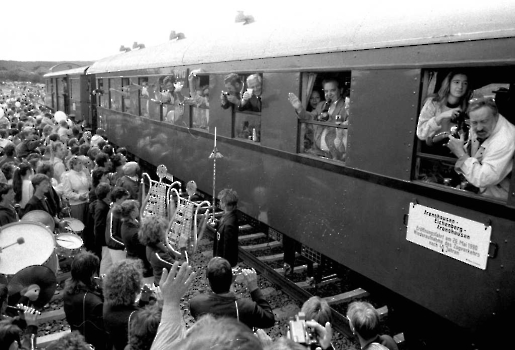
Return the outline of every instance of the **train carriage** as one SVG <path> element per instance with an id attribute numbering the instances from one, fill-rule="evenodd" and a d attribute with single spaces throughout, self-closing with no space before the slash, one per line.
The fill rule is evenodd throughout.
<path id="1" fill-rule="evenodd" d="M 92 126 L 96 117 L 96 102 L 95 95 L 91 93 L 96 89 L 95 84 L 95 80 L 85 75 L 89 66 L 80 67 L 53 72 L 48 73 L 44 75 L 46 87 L 45 105 L 57 111 L 58 110 L 65 112 L 68 116 L 76 122 L 84 122 L 88 127 Z"/>
<path id="2" fill-rule="evenodd" d="M 241 211 L 313 249 L 459 326 L 481 341 L 505 334 L 515 304 L 515 247 L 511 238 L 515 230 L 515 176 L 511 179 L 508 199 L 491 199 L 458 187 L 458 178 L 448 178 L 456 161 L 445 148 L 428 148 L 416 135 L 418 116 L 428 94 L 437 91 L 443 76 L 453 69 L 468 69 L 475 94 L 493 95 L 500 91 L 514 94 L 515 72 L 515 5 L 502 3 L 497 6 L 468 8 L 451 3 L 446 9 L 429 8 L 425 11 L 384 12 L 382 7 L 357 13 L 334 11 L 323 16 L 304 18 L 287 16 L 275 26 L 257 21 L 247 25 L 235 24 L 221 32 L 207 33 L 101 59 L 88 68 L 87 75 L 96 81 L 98 122 L 107 132 L 109 140 L 154 165 L 165 164 L 175 176 L 186 181 L 192 179 L 207 193 L 212 192 L 212 162 L 209 158 L 216 128 L 218 150 L 225 156 L 217 164 L 217 189 L 232 187 L 241 197 Z M 323 79 L 336 77 L 347 103 L 345 113 L 346 123 L 334 124 L 298 118 L 288 99 L 289 92 L 298 95 L 306 108 L 312 90 L 321 90 Z M 223 80 L 233 72 L 240 82 L 233 95 L 243 94 L 249 87 L 249 75 L 259 75 L 262 91 L 257 109 L 221 108 L 220 97 L 231 87 Z M 315 153 L 309 133 L 318 128 L 325 132 L 326 151 Z"/>

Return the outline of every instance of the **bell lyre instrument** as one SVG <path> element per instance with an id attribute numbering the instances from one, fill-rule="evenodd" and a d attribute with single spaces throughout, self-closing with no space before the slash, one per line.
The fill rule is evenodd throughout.
<path id="1" fill-rule="evenodd" d="M 209 213 L 210 202 L 206 201 L 198 203 L 185 198 L 181 197 L 176 189 L 172 188 L 170 191 L 170 197 L 169 201 L 173 203 L 177 200 L 176 209 L 168 225 L 167 243 L 170 249 L 172 249 L 176 255 L 186 256 L 185 252 L 192 254 L 196 252 L 199 238 L 203 235 Z"/>
<path id="2" fill-rule="evenodd" d="M 141 180 L 141 190 L 143 201 L 140 214 L 141 217 L 157 215 L 167 218 L 170 217 L 174 210 L 174 202 L 170 208 L 169 196 L 168 195 L 171 188 L 176 185 L 181 186 L 179 181 L 173 181 L 173 176 L 167 172 L 167 167 L 162 164 L 157 167 L 156 173 L 159 179 L 158 181 L 152 180 L 148 174 L 144 173 Z M 163 179 L 167 179 L 170 183 L 163 182 Z M 148 181 L 148 193 L 146 193 L 147 183 Z"/>

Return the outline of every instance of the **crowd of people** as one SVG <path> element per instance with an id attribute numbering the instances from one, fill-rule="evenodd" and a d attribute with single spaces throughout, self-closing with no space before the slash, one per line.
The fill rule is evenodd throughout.
<path id="1" fill-rule="evenodd" d="M 25 94 L 15 98 L 9 94 L 0 96 L 0 144 L 4 152 L 0 162 L 0 226 L 17 223 L 25 215 L 35 210 L 46 212 L 57 233 L 67 229 L 70 217 L 83 223 L 85 228 L 79 233 L 85 248 L 73 257 L 71 265 L 71 278 L 66 281 L 63 299 L 66 318 L 72 332 L 50 345 L 47 349 L 106 349 L 123 350 L 216 348 L 221 349 L 296 349 L 302 345 L 288 338 L 272 340 L 263 330 L 274 326 L 276 322 L 272 309 L 258 286 L 256 272 L 251 269 L 241 269 L 238 265 L 238 221 L 235 212 L 238 201 L 237 193 L 230 189 L 223 189 L 218 196 L 223 215 L 215 227 L 216 233 L 213 246 L 213 257 L 204 270 L 212 292 L 194 295 L 189 301 L 189 309 L 196 322 L 190 329 L 186 329 L 180 303 L 197 275 L 181 254 L 171 248 L 167 242 L 168 221 L 162 217 L 140 217 L 139 164 L 127 160 L 127 151 L 122 147 L 116 148 L 109 144 L 101 128 L 93 135 L 71 120 L 62 112 L 55 113 L 35 103 Z M 10 318 L 3 316 L 7 305 L 7 286 L 0 285 L 1 320 L 0 325 L 0 349 L 34 348 L 38 311 L 33 308 L 29 298 L 23 299 L 27 305 L 18 305 L 20 316 Z M 378 337 L 378 316 L 372 306 L 360 304 L 349 308 L 350 322 L 361 343 L 372 349 L 381 342 L 392 350 L 397 348 L 388 336 Z M 330 349 L 332 336 L 330 308 L 324 300 L 314 296 L 304 304 L 302 311 L 306 316 L 306 325 L 315 330 L 320 349 Z M 237 298 L 232 287 L 239 274 L 251 298 Z M 193 200 L 195 192 L 192 180 L 187 187 L 189 198 Z"/>

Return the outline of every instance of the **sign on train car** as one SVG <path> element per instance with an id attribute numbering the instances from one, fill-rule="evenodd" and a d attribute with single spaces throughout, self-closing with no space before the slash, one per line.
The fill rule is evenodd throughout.
<path id="1" fill-rule="evenodd" d="M 410 203 L 409 218 L 406 240 L 432 250 L 436 252 L 484 270 L 486 269 L 491 235 L 492 231 L 492 227 L 488 225 L 444 212 L 422 205 Z"/>

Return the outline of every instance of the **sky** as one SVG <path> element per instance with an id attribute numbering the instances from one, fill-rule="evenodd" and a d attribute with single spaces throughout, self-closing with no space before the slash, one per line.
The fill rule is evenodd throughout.
<path id="1" fill-rule="evenodd" d="M 204 32 L 223 29 L 223 33 L 235 30 L 234 20 L 238 10 L 251 15 L 258 21 L 272 24 L 285 19 L 319 17 L 329 12 L 335 14 L 344 22 L 347 16 L 358 15 L 366 16 L 370 10 L 380 14 L 389 11 L 402 11 L 409 7 L 412 15 L 440 6 L 453 7 L 452 11 L 472 6 L 470 0 L 430 0 L 430 7 L 426 1 L 408 0 L 331 0 L 324 1 L 310 0 L 145 0 L 134 1 L 126 0 L 7 0 L 2 3 L 0 24 L 4 33 L 0 54 L 0 60 L 33 61 L 93 61 L 117 54 L 121 45 L 132 47 L 133 42 L 143 43 L 148 47 L 160 44 L 169 40 L 169 35 L 172 30 L 184 33 L 186 37 L 200 35 Z M 503 2 L 509 2 L 514 0 L 496 0 L 496 6 Z M 228 40 L 228 36 L 221 36 L 219 40 Z"/>

